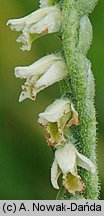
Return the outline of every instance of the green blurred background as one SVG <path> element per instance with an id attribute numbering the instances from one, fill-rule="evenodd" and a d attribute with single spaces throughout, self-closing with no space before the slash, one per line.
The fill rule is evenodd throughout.
<path id="1" fill-rule="evenodd" d="M 7 19 L 21 17 L 26 15 L 38 8 L 39 0 L 7 0 L 9 1 L 0 0 L 0 58 L 0 131 L 0 200 L 7 199 L 55 199 L 56 192 L 52 187 L 50 181 L 50 169 L 52 161 L 52 154 L 51 150 L 47 145 L 45 141 L 44 132 L 43 128 L 37 123 L 38 114 L 44 110 L 54 99 L 60 96 L 59 88 L 57 84 L 41 92 L 34 103 L 30 100 L 26 100 L 22 103 L 18 103 L 18 99 L 21 88 L 21 84 L 23 81 L 15 78 L 13 72 L 15 66 L 29 65 L 39 58 L 48 53 L 61 49 L 61 41 L 54 35 L 47 35 L 38 39 L 33 44 L 31 52 L 23 52 L 19 49 L 20 45 L 15 41 L 18 33 L 11 31 L 6 25 Z M 104 103 L 103 99 L 104 93 L 104 30 L 104 1 L 100 0 L 95 10 L 90 17 L 93 25 L 94 35 L 93 42 L 90 50 L 88 56 L 91 60 L 94 74 L 96 81 L 96 103 L 98 127 L 98 135 L 97 152 L 99 172 L 101 183 L 101 194 L 100 199 L 104 199 L 104 146 L 103 142 L 104 136 Z"/>

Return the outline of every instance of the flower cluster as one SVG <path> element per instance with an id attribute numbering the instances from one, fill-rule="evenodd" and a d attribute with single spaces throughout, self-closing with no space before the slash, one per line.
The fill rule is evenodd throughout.
<path id="1" fill-rule="evenodd" d="M 41 125 L 45 127 L 46 133 L 46 138 L 48 145 L 54 148 L 55 152 L 55 156 L 53 164 L 51 170 L 51 181 L 54 188 L 59 189 L 57 181 L 60 174 L 62 173 L 62 184 L 68 192 L 73 194 L 77 192 L 82 192 L 85 190 L 85 186 L 78 174 L 77 165 L 85 169 L 90 172 L 95 173 L 95 167 L 91 160 L 86 157 L 78 152 L 74 144 L 70 140 L 70 129 L 73 124 L 76 128 L 78 125 L 78 113 L 75 108 L 75 105 L 67 98 L 61 98 L 56 100 L 50 105 L 46 109 L 43 113 L 40 113 L 38 121 Z M 22 91 L 19 98 L 20 102 L 27 98 L 35 100 L 37 93 L 51 85 L 64 79 L 68 74 L 67 67 L 63 58 L 61 54 L 57 53 L 48 55 L 42 58 L 31 65 L 22 67 L 15 67 L 15 77 L 22 79 L 26 79 L 26 81 L 22 87 Z M 29 15 L 25 17 L 18 19 L 12 19 L 7 22 L 11 29 L 18 31 L 22 31 L 22 33 L 16 41 L 23 43 L 22 50 L 30 50 L 32 42 L 39 37 L 45 34 L 59 32 L 61 28 L 61 10 L 59 5 L 51 6 L 50 7 L 47 0 L 40 0 L 40 6 L 41 8 Z"/>

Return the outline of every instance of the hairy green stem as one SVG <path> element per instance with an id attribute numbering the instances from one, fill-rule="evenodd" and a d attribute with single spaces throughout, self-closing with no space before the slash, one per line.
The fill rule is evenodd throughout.
<path id="1" fill-rule="evenodd" d="M 91 43 L 92 37 L 92 29 L 90 21 L 87 16 L 94 8 L 98 0 L 76 0 L 78 1 L 72 0 L 64 0 L 62 11 L 62 32 L 63 48 L 67 66 L 68 66 L 69 74 L 67 78 L 67 84 L 71 85 L 71 89 L 74 100 L 75 105 L 79 115 L 79 124 L 78 128 L 72 127 L 72 132 L 74 136 L 76 145 L 78 150 L 92 160 L 96 165 L 96 114 L 94 104 L 94 97 L 95 91 L 93 74 L 92 74 L 90 61 L 87 59 L 86 55 Z M 92 174 L 81 168 L 80 167 L 79 173 L 82 179 L 86 186 L 85 192 L 81 195 L 74 195 L 64 194 L 65 199 L 98 199 L 99 193 L 98 175 L 96 170 L 96 174 Z M 56 199 L 60 199 L 60 191 L 59 193 Z M 65 89 L 63 86 L 62 90 L 65 95 Z M 61 85 L 65 86 L 65 83 L 61 84 Z M 62 195 L 62 188 L 61 193 Z"/>

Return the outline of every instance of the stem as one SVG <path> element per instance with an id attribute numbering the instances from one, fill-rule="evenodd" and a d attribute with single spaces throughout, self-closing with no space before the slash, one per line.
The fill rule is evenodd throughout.
<path id="1" fill-rule="evenodd" d="M 92 38 L 92 29 L 91 24 L 87 16 L 84 16 L 91 12 L 95 6 L 98 0 L 76 0 L 78 1 L 72 0 L 64 0 L 62 11 L 62 30 L 63 48 L 67 66 L 69 71 L 69 74 L 67 78 L 67 84 L 71 85 L 72 92 L 77 111 L 79 115 L 79 125 L 77 129 L 74 127 L 72 128 L 72 132 L 75 138 L 78 151 L 79 151 L 89 158 L 96 164 L 96 114 L 94 104 L 94 93 L 95 91 L 93 74 L 92 74 L 90 61 L 86 57 L 86 55 L 90 46 Z M 86 186 L 86 190 L 83 194 L 83 198 L 88 199 L 98 199 L 99 194 L 98 175 L 96 170 L 96 174 L 92 174 L 83 169 L 79 168 L 79 174 L 82 178 L 82 179 Z M 64 194 L 68 200 L 69 199 L 75 198 L 78 196 L 69 196 L 68 194 Z M 64 88 L 63 93 L 65 93 L 65 89 Z M 58 198 L 59 200 L 59 195 Z M 62 195 L 61 198 L 62 200 Z"/>

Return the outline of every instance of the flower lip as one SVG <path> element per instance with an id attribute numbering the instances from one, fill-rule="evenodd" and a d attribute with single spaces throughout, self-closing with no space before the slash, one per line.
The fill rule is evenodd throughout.
<path id="1" fill-rule="evenodd" d="M 35 95 L 34 97 L 31 93 L 31 88 L 30 87 L 26 85 L 22 85 L 22 91 L 19 97 L 19 102 L 21 102 L 27 98 L 32 99 L 30 100 L 35 100 Z"/>

